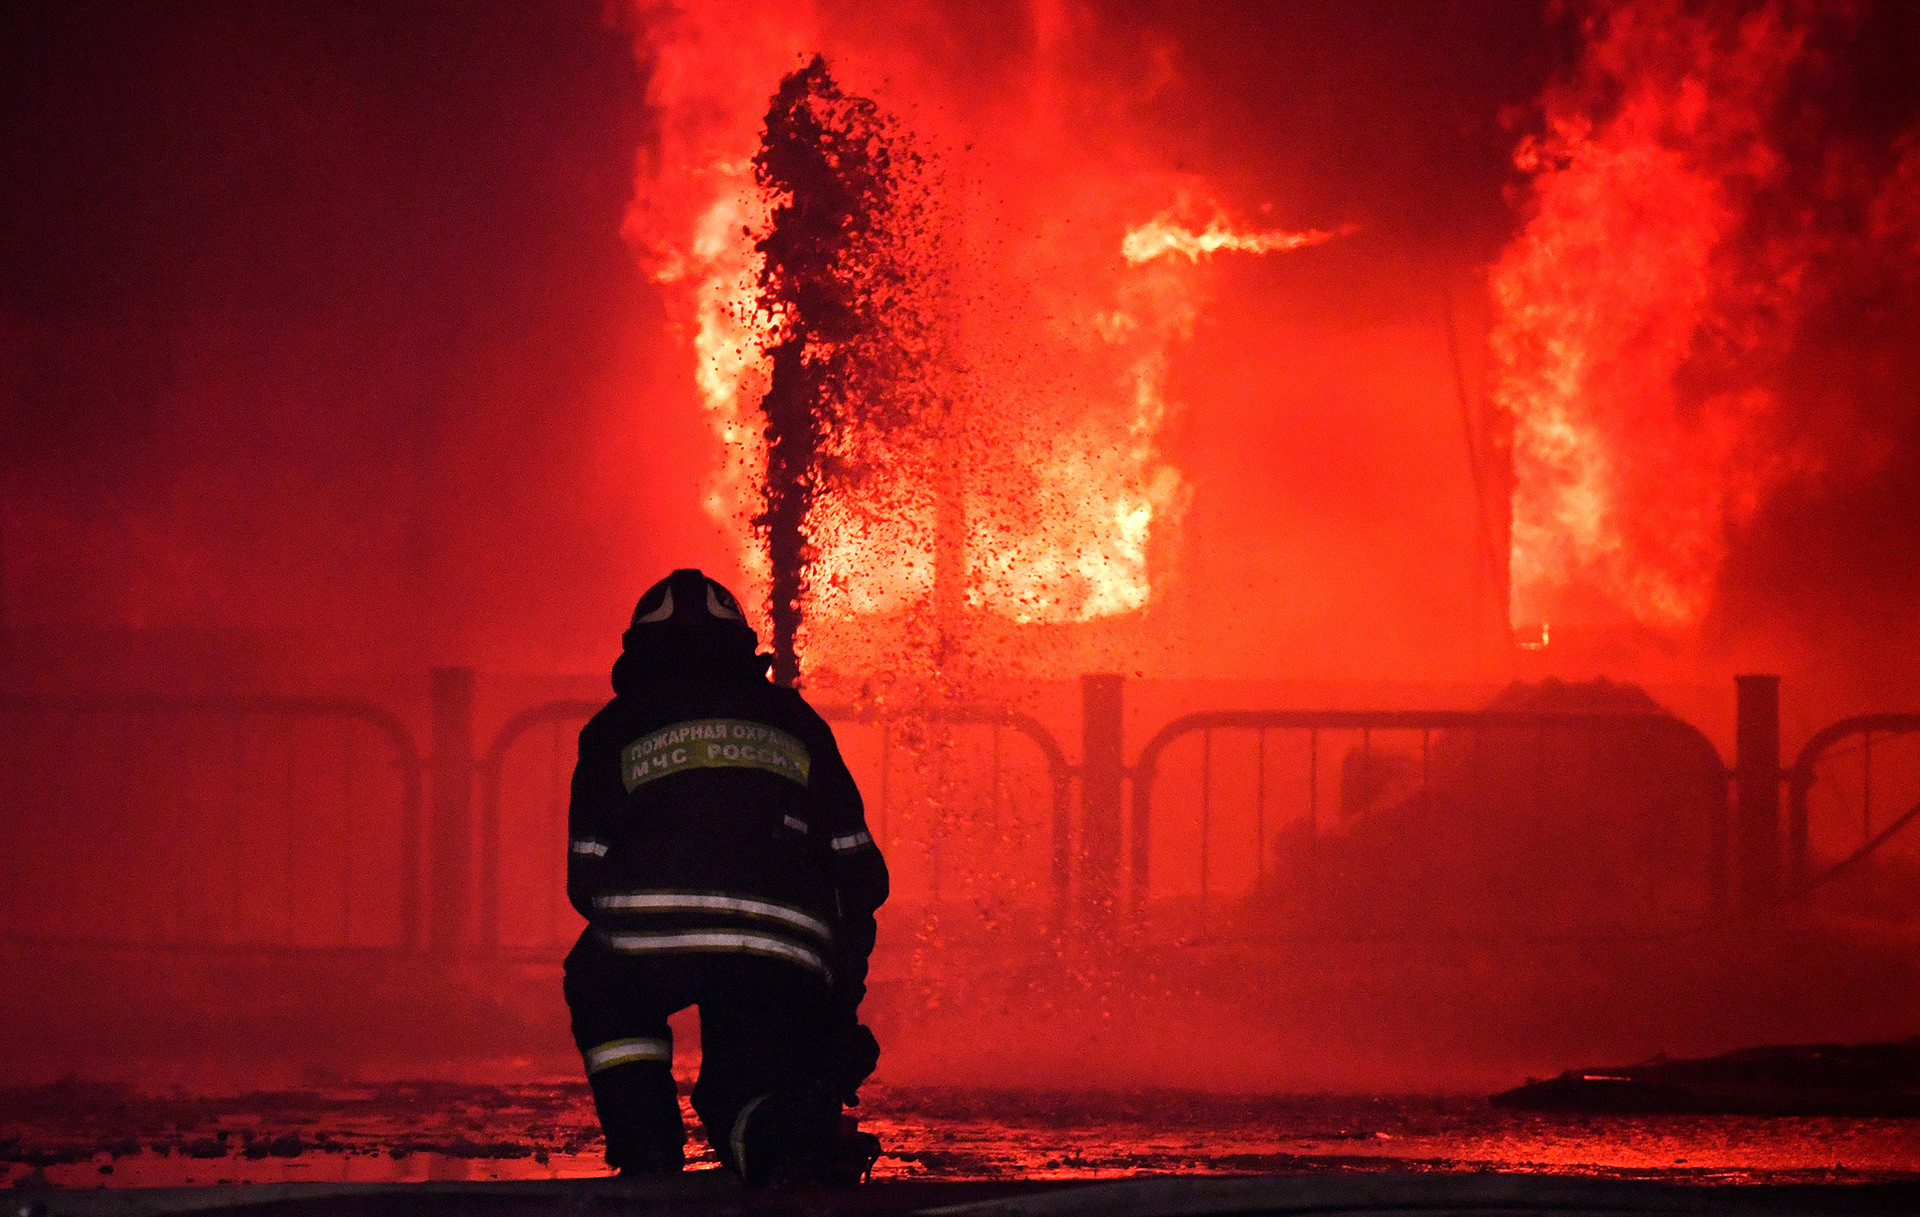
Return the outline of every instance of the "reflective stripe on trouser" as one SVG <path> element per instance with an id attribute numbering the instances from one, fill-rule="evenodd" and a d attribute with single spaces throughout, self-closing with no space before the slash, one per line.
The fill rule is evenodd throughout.
<path id="1" fill-rule="evenodd" d="M 698 892 L 675 890 L 640 890 L 604 893 L 591 898 L 595 910 L 619 912 L 644 912 L 732 913 L 754 920 L 768 921 L 803 931 L 826 945 L 832 942 L 832 931 L 825 922 L 798 907 L 773 901 L 718 892 Z"/>
<path id="2" fill-rule="evenodd" d="M 818 951 L 772 934 L 756 931 L 728 930 L 710 930 L 671 932 L 630 932 L 597 930 L 600 939 L 607 947 L 626 955 L 737 952 L 785 960 L 814 972 L 832 984 L 831 969 Z"/>
<path id="3" fill-rule="evenodd" d="M 606 1139 L 606 1158 L 609 1166 L 654 1171 L 675 1169 L 684 1162 L 685 1133 L 675 1084 L 668 1061 L 638 1060 L 631 1063 L 608 1067 L 587 1075 L 597 1115 Z"/>
<path id="4" fill-rule="evenodd" d="M 832 1148 L 839 1129 L 841 1104 L 818 1086 L 797 1086 L 759 1094 L 744 1104 L 732 1123 L 721 1159 L 751 1185 L 777 1182 L 797 1168 L 803 1171 L 820 1164 Z"/>
<path id="5" fill-rule="evenodd" d="M 729 1141 L 732 1152 L 734 1170 L 744 1178 L 747 1172 L 745 1135 L 749 1119 L 756 1109 L 768 1099 L 772 1097 L 771 1093 L 756 1096 L 742 1108 L 733 1125 Z"/>
<path id="6" fill-rule="evenodd" d="M 672 1060 L 672 1046 L 669 1040 L 649 1037 L 634 1037 L 608 1041 L 586 1049 L 583 1053 L 586 1071 L 589 1076 L 607 1069 L 635 1062 L 657 1062 L 670 1064 Z"/>

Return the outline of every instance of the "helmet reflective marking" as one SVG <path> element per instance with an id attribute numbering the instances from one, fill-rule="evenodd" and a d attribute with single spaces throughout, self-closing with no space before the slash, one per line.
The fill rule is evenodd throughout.
<path id="1" fill-rule="evenodd" d="M 635 618 L 635 624 L 645 624 L 663 622 L 671 618 L 674 612 L 674 602 L 671 586 L 665 588 L 665 594 L 661 605 L 651 612 Z"/>
<path id="2" fill-rule="evenodd" d="M 741 613 L 721 601 L 716 584 L 709 580 L 707 588 L 707 607 L 711 615 L 717 618 L 728 620 L 743 620 Z M 669 588 L 669 607 L 671 602 Z"/>
<path id="3" fill-rule="evenodd" d="M 655 647 L 690 648 L 697 653 L 712 647 L 742 650 L 744 659 L 758 643 L 737 599 L 726 587 L 694 568 L 681 568 L 651 586 L 640 597 L 623 643 L 628 650 L 645 650 Z"/>

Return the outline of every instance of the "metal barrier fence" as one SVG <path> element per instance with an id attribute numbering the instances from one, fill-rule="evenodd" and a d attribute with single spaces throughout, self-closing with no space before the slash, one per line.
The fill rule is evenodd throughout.
<path id="1" fill-rule="evenodd" d="M 1799 890 L 1844 873 L 1920 818 L 1920 765 L 1890 819 L 1874 817 L 1889 795 L 1882 757 L 1897 739 L 1920 759 L 1920 713 L 1846 718 L 1815 735 L 1788 770 L 1779 765 L 1774 678 L 1742 677 L 1742 756 L 1731 773 L 1700 731 L 1665 714 L 1433 711 L 1230 711 L 1187 715 L 1164 726 L 1124 765 L 1118 677 L 1083 680 L 1083 763 L 1075 766 L 1040 721 L 995 708 L 963 705 L 897 717 L 826 705 L 906 902 L 1045 910 L 1056 928 L 1073 912 L 1096 920 L 1123 903 L 1140 910 L 1181 866 L 1204 902 L 1257 889 L 1299 841 L 1424 813 L 1466 821 L 1492 805 L 1523 813 L 1528 796 L 1558 798 L 1567 824 L 1597 805 L 1688 849 L 1708 904 L 1762 907 L 1777 896 L 1780 786 L 1788 787 L 1785 868 Z M 576 727 L 604 703 L 564 699 L 513 714 L 475 757 L 471 736 L 471 671 L 436 672 L 433 833 L 423 804 L 428 768 L 403 723 L 377 704 L 348 698 L 0 698 L 0 938 L 189 947 L 433 949 L 546 948 L 569 939 L 579 924 L 564 900 L 565 818 Z M 1859 845 L 1808 884 L 1810 822 L 1817 792 L 1846 789 L 1859 766 Z M 1655 747 L 1665 759 L 1652 779 L 1693 793 L 1667 801 L 1619 791 L 1645 779 L 1592 758 L 1635 755 L 1633 747 Z M 1563 763 L 1569 747 L 1592 751 L 1583 768 Z M 475 779 L 480 797 L 477 823 L 466 816 Z M 1672 813 L 1695 818 L 1678 827 L 1659 818 Z"/>
<path id="2" fill-rule="evenodd" d="M 495 734 L 480 760 L 480 931 L 483 950 L 559 946 L 578 933 L 580 922 L 565 900 L 567 814 L 578 727 L 605 705 L 605 700 L 562 699 L 530 707 L 511 716 Z M 531 813 L 514 820 L 503 819 L 502 807 L 509 777 L 508 760 L 517 745 L 541 726 L 549 728 L 544 765 L 537 770 L 520 770 L 516 804 Z M 525 861 L 519 867 L 503 868 L 503 856 Z M 511 879 L 513 890 L 503 899 L 502 879 Z"/>
<path id="3" fill-rule="evenodd" d="M 422 944 L 422 762 L 405 727 L 377 704 L 351 699 L 189 697 L 63 698 L 0 696 L 0 891 L 0 934 L 12 941 L 184 947 L 418 949 Z"/>
<path id="4" fill-rule="evenodd" d="M 956 896 L 1050 909 L 1057 924 L 1066 914 L 1073 872 L 1072 767 L 1052 734 L 1036 718 L 992 707 L 953 704 L 899 717 L 879 716 L 843 704 L 819 708 L 828 721 L 862 730 L 840 732 L 842 750 L 870 800 L 868 819 L 907 898 L 936 906 Z M 1033 756 L 1009 755 L 1004 745 L 1010 735 L 1031 745 Z M 987 738 L 969 743 L 951 734 L 955 728 L 985 729 Z M 928 730 L 945 733 L 941 739 L 907 738 Z M 911 762 L 902 773 L 899 761 L 904 755 Z"/>
<path id="5" fill-rule="evenodd" d="M 1147 906 L 1156 874 L 1173 864 L 1177 841 L 1186 840 L 1201 910 L 1217 892 L 1223 770 L 1215 739 L 1225 733 L 1250 743 L 1251 765 L 1239 765 L 1236 810 L 1242 839 L 1250 832 L 1252 874 L 1239 874 L 1238 892 L 1264 885 L 1269 861 L 1282 838 L 1294 845 L 1323 838 L 1330 827 L 1347 830 L 1366 817 L 1432 813 L 1459 818 L 1497 812 L 1543 815 L 1549 802 L 1564 798 L 1567 775 L 1555 771 L 1556 755 L 1573 742 L 1587 749 L 1659 746 L 1682 772 L 1654 775 L 1665 781 L 1691 783 L 1690 797 L 1679 801 L 1699 814 L 1691 829 L 1706 904 L 1717 909 L 1728 901 L 1730 854 L 1728 789 L 1731 776 L 1711 742 L 1693 726 L 1665 714 L 1627 713 L 1457 711 L 1240 711 L 1191 714 L 1167 723 L 1146 742 L 1132 770 L 1128 903 L 1135 911 Z M 1169 753 L 1182 741 L 1198 742 L 1197 765 L 1189 761 L 1191 812 L 1169 831 L 1155 800 Z M 1650 787 L 1638 795 L 1629 811 L 1641 827 L 1658 825 Z M 1631 775 L 1613 774 L 1613 788 L 1591 790 L 1593 804 L 1616 804 Z M 1417 751 L 1381 746 L 1382 736 L 1418 742 Z M 1327 741 L 1355 743 L 1331 766 Z"/>
<path id="6" fill-rule="evenodd" d="M 834 726 L 841 751 L 866 797 L 868 823 L 889 859 L 897 898 L 936 905 L 967 890 L 991 886 L 992 898 L 1047 905 L 1057 919 L 1065 915 L 1072 870 L 1072 769 L 1050 731 L 1030 716 L 970 704 L 940 707 L 908 716 L 880 716 L 850 705 L 822 704 L 817 711 Z M 480 794 L 479 922 L 483 949 L 550 949 L 572 938 L 580 925 L 564 898 L 566 811 L 576 729 L 605 702 L 568 699 L 532 706 L 509 718 L 482 752 L 478 767 Z M 527 755 L 527 744 L 541 728 L 552 728 L 543 755 Z M 959 728 L 985 737 L 927 739 L 927 731 L 951 733 Z M 1009 755 L 1008 739 L 1023 741 L 1029 756 Z"/>
<path id="7" fill-rule="evenodd" d="M 1793 889 L 1809 891 L 1856 868 L 1865 858 L 1879 851 L 1920 816 L 1920 800 L 1876 828 L 1874 817 L 1876 738 L 1882 743 L 1882 805 L 1887 799 L 1884 753 L 1888 742 L 1906 739 L 1909 765 L 1904 773 L 1905 783 L 1895 787 L 1896 809 L 1910 797 L 1920 796 L 1920 763 L 1920 750 L 1910 746 L 1920 739 L 1920 713 L 1886 713 L 1855 716 L 1837 721 L 1816 733 L 1806 744 L 1785 776 L 1788 784 L 1787 864 Z M 1816 876 L 1809 876 L 1811 823 L 1810 802 L 1825 766 L 1858 758 L 1860 785 L 1859 844 Z M 1844 797 L 1837 779 L 1835 795 Z"/>

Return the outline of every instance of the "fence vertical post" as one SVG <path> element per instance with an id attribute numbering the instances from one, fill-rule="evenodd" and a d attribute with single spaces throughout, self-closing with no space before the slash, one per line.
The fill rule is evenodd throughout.
<path id="1" fill-rule="evenodd" d="M 491 747 L 485 757 L 476 763 L 479 794 L 478 829 L 477 935 L 480 954 L 490 958 L 498 954 L 501 940 L 499 899 L 502 779 L 503 757 Z M 556 859 L 564 859 L 556 847 L 550 853 Z M 564 825 L 556 835 L 556 839 L 564 838 Z M 564 885 L 564 868 L 559 874 Z"/>
<path id="2" fill-rule="evenodd" d="M 1797 765 L 1790 775 L 1787 827 L 1787 853 L 1788 881 L 1794 889 L 1803 888 L 1807 880 L 1808 840 L 1808 795 L 1813 776 Z"/>
<path id="3" fill-rule="evenodd" d="M 432 903 L 428 917 L 430 950 L 436 957 L 451 958 L 461 953 L 470 918 L 470 886 L 473 874 L 472 778 L 474 766 L 473 724 L 475 671 L 465 667 L 437 667 L 431 671 L 431 774 L 430 885 Z"/>
<path id="4" fill-rule="evenodd" d="M 1123 763 L 1123 718 L 1124 678 L 1116 674 L 1082 675 L 1081 853 L 1084 904 L 1095 918 L 1114 909 L 1118 894 L 1121 847 Z M 1140 852 L 1141 842 L 1135 842 L 1135 855 Z"/>
<path id="5" fill-rule="evenodd" d="M 1779 675 L 1740 675 L 1736 678 L 1737 710 L 1735 777 L 1739 907 L 1748 913 L 1765 907 L 1778 899 L 1780 882 L 1779 834 L 1780 830 L 1780 796 Z"/>
<path id="6" fill-rule="evenodd" d="M 1053 891 L 1052 918 L 1052 933 L 1058 938 L 1070 923 L 1071 905 L 1072 849 L 1071 794 L 1072 777 L 1070 769 L 1055 758 L 1049 758 L 1049 769 L 1052 821 L 1052 842 L 1053 852 L 1051 872 Z"/>

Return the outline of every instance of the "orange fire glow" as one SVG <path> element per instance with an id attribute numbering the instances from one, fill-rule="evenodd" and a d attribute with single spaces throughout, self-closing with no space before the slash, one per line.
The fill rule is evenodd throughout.
<path id="1" fill-rule="evenodd" d="M 1256 253 L 1285 252 L 1319 245 L 1354 231 L 1352 226 L 1331 230 L 1241 232 L 1231 228 L 1222 212 L 1216 211 L 1204 229 L 1196 230 L 1180 222 L 1174 209 L 1128 231 L 1122 245 L 1122 254 L 1129 263 L 1137 264 L 1168 256 L 1184 256 L 1191 262 L 1222 251 Z"/>
<path id="2" fill-rule="evenodd" d="M 1521 628 L 1572 615 L 1626 619 L 1667 632 L 1686 631 L 1703 617 L 1732 530 L 1749 517 L 1767 491 L 1808 468 L 1807 459 L 1778 441 L 1773 424 L 1780 405 L 1764 377 L 1769 353 L 1785 344 L 1802 309 L 1802 284 L 1814 246 L 1807 234 L 1784 227 L 1756 242 L 1751 231 L 1766 195 L 1780 188 L 1786 166 L 1767 125 L 1802 55 L 1807 33 L 1770 4 L 1730 21 L 1661 0 L 1617 6 L 1592 19 L 1581 77 L 1545 99 L 1545 134 L 1522 141 L 1515 162 L 1532 177 L 1529 221 L 1493 270 L 1493 400 L 1512 424 L 1513 490 L 1510 615 Z"/>
<path id="3" fill-rule="evenodd" d="M 1022 161 L 1034 148 L 1000 149 L 958 127 L 913 131 L 921 147 L 948 164 L 940 196 L 929 201 L 950 241 L 943 323 L 956 352 L 936 393 L 948 414 L 935 451 L 900 453 L 887 477 L 862 484 L 857 502 L 835 489 L 818 499 L 807 524 L 816 554 L 807 616 L 816 621 L 925 611 L 934 598 L 941 511 L 964 521 L 964 609 L 1019 622 L 1084 622 L 1142 610 L 1153 594 L 1155 546 L 1177 528 L 1185 493 L 1179 472 L 1163 456 L 1156 438 L 1176 406 L 1165 394 L 1170 361 L 1206 302 L 1205 259 L 1217 252 L 1276 253 L 1321 244 L 1341 232 L 1236 231 L 1217 205 L 1202 227 L 1186 223 L 1189 178 L 1048 155 L 1044 171 Z M 763 600 L 768 571 L 749 524 L 762 505 L 757 480 L 766 456 L 757 405 L 767 386 L 770 321 L 753 313 L 754 237 L 766 212 L 748 170 L 767 100 L 784 72 L 821 43 L 811 19 L 768 5 L 741 23 L 678 21 L 644 39 L 663 152 L 646 163 L 625 231 L 658 281 L 672 285 L 691 324 L 698 388 L 723 455 L 705 498 L 709 514 L 735 541 L 751 601 Z M 1029 140 L 1047 141 L 1061 89 L 1034 88 L 1022 126 Z M 1035 13 L 1041 77 L 1065 32 L 1043 11 Z M 928 113 L 925 99 L 881 93 L 880 100 Z M 1181 200 L 1141 223 L 1141 202 Z M 1123 177 L 1135 185 L 1124 194 L 1101 187 Z"/>

